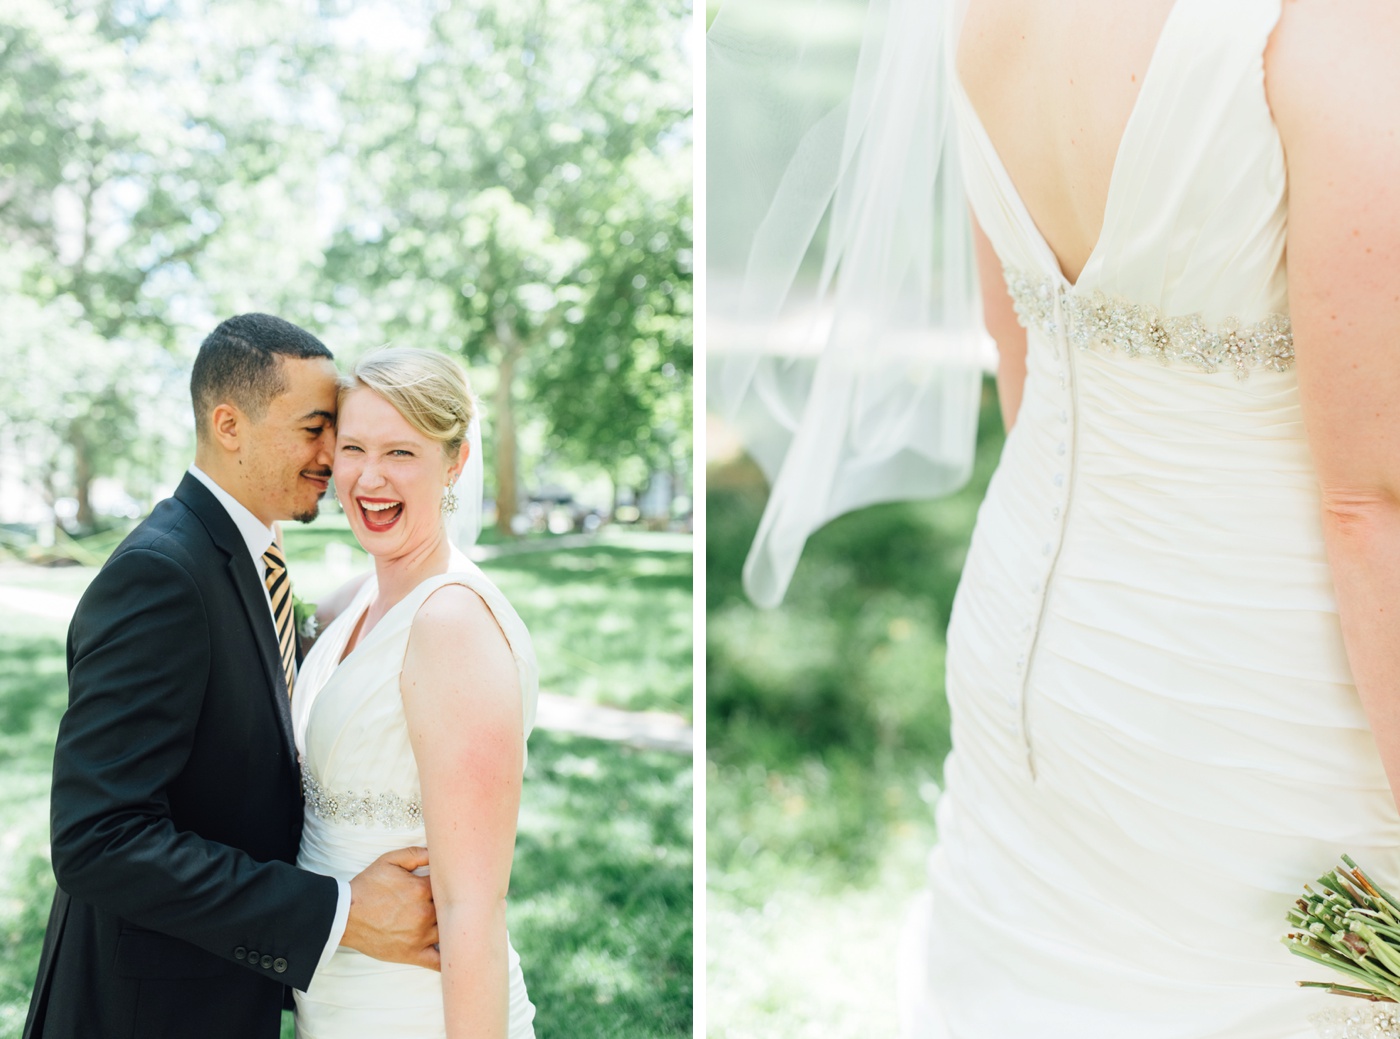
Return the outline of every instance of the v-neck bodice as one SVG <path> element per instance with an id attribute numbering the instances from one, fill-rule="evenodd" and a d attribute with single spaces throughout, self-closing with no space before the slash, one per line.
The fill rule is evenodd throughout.
<path id="1" fill-rule="evenodd" d="M 399 690 L 399 679 L 413 619 L 427 597 L 446 584 L 461 583 L 481 595 L 503 631 L 516 661 L 523 701 L 524 730 L 527 737 L 533 722 L 538 689 L 538 670 L 527 628 L 496 586 L 466 556 L 454 552 L 449 572 L 426 579 L 386 612 L 347 655 L 345 651 L 349 638 L 377 594 L 376 578 L 367 578 L 347 609 L 328 626 L 303 663 L 294 704 L 294 730 L 308 788 L 324 792 L 391 796 L 415 805 L 419 796 L 418 777 Z"/>

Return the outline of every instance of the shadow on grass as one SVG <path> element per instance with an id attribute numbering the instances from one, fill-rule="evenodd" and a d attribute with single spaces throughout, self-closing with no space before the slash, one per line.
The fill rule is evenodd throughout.
<path id="1" fill-rule="evenodd" d="M 688 762 L 672 755 L 636 751 L 593 740 L 536 733 L 531 740 L 520 827 L 512 874 L 510 915 L 512 939 L 521 956 L 528 990 L 538 1009 L 535 1027 L 541 1036 L 607 1037 L 690 1036 L 692 1024 L 692 865 L 690 823 L 693 785 Z"/>
<path id="2" fill-rule="evenodd" d="M 561 583 L 574 581 L 593 582 L 601 575 L 610 576 L 618 585 L 649 589 L 669 589 L 689 592 L 691 587 L 691 558 L 688 553 L 651 551 L 614 545 L 600 544 L 585 548 L 551 551 L 546 549 L 498 556 L 485 564 L 492 571 L 509 570 L 549 573 L 551 580 Z"/>
<path id="3" fill-rule="evenodd" d="M 47 797 L 56 731 L 67 697 L 62 624 L 5 615 L 6 634 L 0 635 L 0 789 L 0 833 L 11 851 L 0 864 L 0 1037 L 18 1037 L 22 1032 L 55 884 L 49 860 L 41 851 L 47 844 Z"/>
<path id="4" fill-rule="evenodd" d="M 21 857 L 10 866 L 7 900 L 14 913 L 5 915 L 0 933 L 0 1036 L 17 1037 L 21 1035 L 37 970 L 45 928 L 55 888 L 55 884 L 49 859 L 38 854 L 30 853 Z"/>
<path id="5" fill-rule="evenodd" d="M 0 734 L 0 759 L 9 767 L 39 763 L 47 767 L 52 758 L 52 740 L 66 702 L 65 646 L 61 636 L 37 634 L 0 634 Z"/>
<path id="6" fill-rule="evenodd" d="M 488 575 L 497 581 L 531 630 L 541 668 L 541 688 L 593 702 L 637 710 L 664 710 L 690 716 L 692 704 L 692 559 L 690 553 L 649 551 L 606 545 L 557 551 L 540 551 L 500 557 L 483 564 Z"/>

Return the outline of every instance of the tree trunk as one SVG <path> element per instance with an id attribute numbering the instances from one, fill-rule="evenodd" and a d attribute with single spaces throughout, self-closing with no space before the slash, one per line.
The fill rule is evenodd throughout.
<path id="1" fill-rule="evenodd" d="M 74 450 L 75 457 L 74 478 L 75 496 L 77 503 L 76 521 L 81 530 L 89 532 L 95 529 L 96 523 L 90 497 L 93 469 L 89 448 L 86 440 L 79 429 L 73 426 L 70 430 L 69 441 Z"/>
<path id="2" fill-rule="evenodd" d="M 520 353 L 519 343 L 505 322 L 498 322 L 497 335 L 502 351 L 494 403 L 496 478 L 496 529 L 502 537 L 514 537 L 512 522 L 518 512 L 519 493 L 518 486 L 518 459 L 516 425 L 513 409 L 513 385 Z"/>

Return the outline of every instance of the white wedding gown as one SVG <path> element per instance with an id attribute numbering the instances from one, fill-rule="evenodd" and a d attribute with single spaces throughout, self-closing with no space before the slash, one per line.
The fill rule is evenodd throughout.
<path id="1" fill-rule="evenodd" d="M 1400 819 L 1348 670 L 1323 541 L 1318 490 L 1299 410 L 1285 273 L 1287 169 L 1264 91 L 1263 50 L 1280 13 L 1279 0 L 1178 0 L 1165 26 L 1114 163 L 1102 235 L 1076 284 L 1070 285 L 1024 207 L 965 94 L 951 84 L 966 184 L 973 208 L 1005 268 L 1029 339 L 1024 399 L 980 512 L 948 631 L 947 690 L 954 726 L 927 887 L 903 940 L 902 1010 L 905 1036 L 996 1039 L 1299 1039 L 1316 1036 L 1309 1015 L 1355 1001 L 1295 987 L 1298 979 L 1345 980 L 1286 952 L 1286 912 L 1303 887 L 1348 852 L 1380 879 L 1400 880 Z"/>
<path id="2" fill-rule="evenodd" d="M 349 880 L 383 853 L 403 847 L 429 845 L 422 820 L 419 775 L 409 739 L 398 683 L 413 616 L 431 593 L 449 583 L 460 583 L 476 591 L 487 604 L 508 640 L 517 665 L 523 697 L 524 731 L 528 737 L 535 711 L 539 676 L 528 631 L 500 591 L 470 560 L 454 549 L 449 573 L 425 580 L 384 615 L 342 663 L 340 658 L 357 623 L 378 590 L 372 575 L 351 604 L 317 639 L 299 673 L 292 707 L 307 801 L 299 867 Z M 379 961 L 342 947 L 315 976 L 308 992 L 295 992 L 298 1039 L 437 1039 L 446 1035 L 440 974 L 425 968 Z M 532 1039 L 534 1008 L 526 994 L 519 958 L 509 943 L 509 1039 Z"/>

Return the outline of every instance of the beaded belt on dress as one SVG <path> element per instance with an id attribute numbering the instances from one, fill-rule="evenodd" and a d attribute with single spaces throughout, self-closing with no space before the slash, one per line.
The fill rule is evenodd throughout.
<path id="1" fill-rule="evenodd" d="M 1311 1016 L 1310 1020 L 1321 1039 L 1393 1039 L 1400 1034 L 1400 1012 L 1396 1008 L 1396 1004 L 1381 1004 L 1347 998 L 1344 1003 L 1338 998 L 1338 1004 Z"/>
<path id="2" fill-rule="evenodd" d="M 1211 329 L 1199 315 L 1167 318 L 1154 308 L 1097 291 L 1080 293 L 1054 278 L 1035 276 L 1006 267 L 1004 276 L 1020 322 L 1055 339 L 1063 327 L 1067 340 L 1082 349 L 1120 351 L 1132 357 L 1151 357 L 1166 365 L 1181 364 L 1209 373 L 1232 369 L 1241 380 L 1253 369 L 1288 370 L 1295 362 L 1290 318 L 1283 314 L 1272 314 L 1248 326 L 1230 318 Z"/>
<path id="3" fill-rule="evenodd" d="M 367 825 L 372 824 L 395 829 L 414 829 L 422 826 L 422 809 L 420 801 L 406 799 L 396 793 L 364 794 L 325 790 L 318 783 L 308 767 L 303 763 L 301 771 L 302 787 L 306 805 L 315 815 L 324 820 L 353 825 Z"/>

